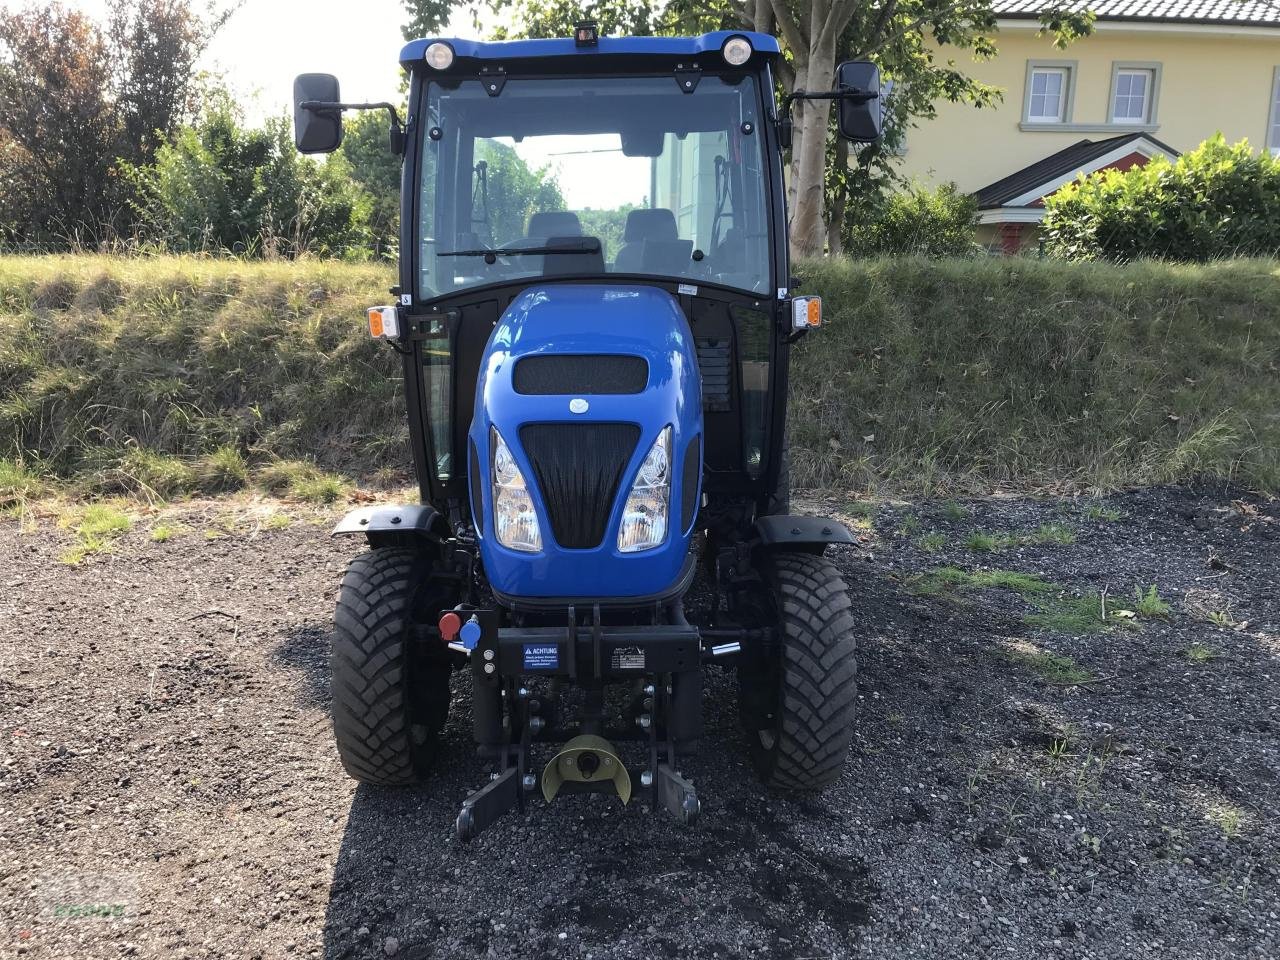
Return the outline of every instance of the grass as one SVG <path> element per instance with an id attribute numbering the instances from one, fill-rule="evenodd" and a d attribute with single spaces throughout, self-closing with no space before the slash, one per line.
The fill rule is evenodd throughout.
<path id="1" fill-rule="evenodd" d="M 945 518 L 952 522 L 960 522 L 968 518 L 969 512 L 956 501 L 952 500 L 945 503 L 942 509 L 942 513 Z"/>
<path id="2" fill-rule="evenodd" d="M 1184 656 L 1193 663 L 1202 664 L 1206 663 L 1216 658 L 1219 654 L 1217 649 L 1208 645 L 1202 644 L 1197 642 L 1190 645 L 1183 651 Z"/>
<path id="3" fill-rule="evenodd" d="M 1215 824 L 1226 837 L 1233 837 L 1240 833 L 1246 816 L 1241 809 L 1226 803 L 1217 803 L 1209 806 L 1205 812 L 1206 819 Z"/>
<path id="4" fill-rule="evenodd" d="M 1033 574 L 1004 570 L 990 570 L 966 571 L 949 565 L 933 570 L 916 581 L 912 592 L 928 596 L 939 595 L 951 589 L 976 589 L 991 588 L 1008 589 L 1026 597 L 1055 590 L 1054 585 Z"/>
<path id="5" fill-rule="evenodd" d="M 1237 623 L 1228 609 L 1208 610 L 1207 617 L 1207 621 L 1220 628 L 1227 629 L 1236 627 Z"/>
<path id="6" fill-rule="evenodd" d="M 321 470 L 312 462 L 293 460 L 277 460 L 263 467 L 257 474 L 256 482 L 265 489 L 278 495 L 283 495 L 313 503 L 331 504 L 345 498 L 350 493 L 351 485 L 341 477 Z"/>
<path id="7" fill-rule="evenodd" d="M 1101 595 L 1095 592 L 1075 595 L 1035 574 L 1000 569 L 968 571 L 952 566 L 942 566 L 917 578 L 911 584 L 912 593 L 923 596 L 941 596 L 957 590 L 980 589 L 1005 589 L 1016 593 L 1029 603 L 1033 610 L 1023 615 L 1024 621 L 1033 628 L 1070 635 L 1080 635 L 1105 631 L 1117 626 L 1131 626 L 1133 621 L 1125 617 L 1125 611 L 1112 605 L 1105 610 Z"/>
<path id="8" fill-rule="evenodd" d="M 794 350 L 793 409 L 805 412 L 791 421 L 792 479 L 798 486 L 877 488 L 940 496 L 1002 488 L 1106 489 L 1207 475 L 1269 490 L 1280 488 L 1280 419 L 1275 417 L 1273 358 L 1280 354 L 1280 261 L 1237 260 L 1197 266 L 1142 261 L 1125 265 L 1070 263 L 1009 258 L 933 262 L 910 258 L 853 262 L 833 258 L 796 264 L 806 286 L 830 304 L 821 337 L 808 337 Z M 874 451 L 859 441 L 867 420 L 877 422 Z M 998 322 L 992 320 L 992 303 L 1000 305 Z"/>
<path id="9" fill-rule="evenodd" d="M 173 522 L 161 521 L 152 527 L 150 533 L 151 540 L 156 543 L 165 543 L 189 535 L 192 531 L 187 525 L 179 522 Z"/>
<path id="10" fill-rule="evenodd" d="M 214 492 L 220 492 L 238 490 L 247 484 L 249 477 L 249 468 L 246 459 L 236 446 L 229 444 L 218 447 L 201 463 L 201 478 L 203 487 Z"/>
<path id="11" fill-rule="evenodd" d="M 943 262 L 904 258 L 853 262 L 836 258 L 796 263 L 796 274 L 830 306 L 822 334 L 801 341 L 792 355 L 792 479 L 796 488 L 882 489 L 949 498 L 991 489 L 1098 489 L 1203 476 L 1230 479 L 1267 491 L 1280 489 L 1280 418 L 1275 418 L 1273 357 L 1280 355 L 1280 265 L 1273 261 L 1230 261 L 1200 266 L 1145 262 L 1122 266 L 998 258 Z M 313 261 L 266 263 L 174 257 L 127 260 L 100 256 L 13 256 L 0 259 L 0 457 L 23 468 L 27 482 L 73 482 L 81 493 L 134 492 L 161 499 L 250 485 L 276 460 L 303 462 L 346 481 L 402 466 L 407 436 L 399 356 L 364 334 L 363 306 L 380 300 L 394 279 L 390 267 Z M 298 497 L 336 496 L 333 483 L 303 483 Z M 954 500 L 942 513 L 958 521 L 968 513 Z M 874 446 L 862 441 L 871 420 L 876 423 Z"/>
<path id="12" fill-rule="evenodd" d="M 132 522 L 129 516 L 113 506 L 105 504 L 92 504 L 83 508 L 77 521 L 73 522 L 73 528 L 78 535 L 88 538 L 104 538 L 118 536 L 131 528 Z"/>
<path id="13" fill-rule="evenodd" d="M 1060 595 L 1037 605 L 1037 611 L 1024 616 L 1025 621 L 1034 628 L 1070 635 L 1079 635 L 1104 631 L 1125 621 L 1109 609 L 1104 617 L 1101 595 L 1090 592 L 1080 596 Z"/>
<path id="14" fill-rule="evenodd" d="M 1069 545 L 1076 542 L 1076 533 L 1065 525 L 1056 523 L 1047 523 L 1038 527 L 1028 535 L 1026 542 L 1037 545 Z"/>
<path id="15" fill-rule="evenodd" d="M 323 475 L 304 479 L 291 486 L 290 493 L 296 497 L 313 503 L 332 504 L 345 497 L 350 486 L 340 478 L 329 475 Z"/>
<path id="16" fill-rule="evenodd" d="M 1120 520 L 1123 515 L 1118 509 L 1104 504 L 1093 503 L 1088 505 L 1083 512 L 1085 518 L 1092 521 L 1105 522 L 1115 522 Z"/>
<path id="17" fill-rule="evenodd" d="M 920 518 L 915 514 L 907 514 L 903 516 L 898 528 L 898 532 L 901 536 L 909 538 L 915 536 L 920 530 L 922 526 Z"/>
<path id="18" fill-rule="evenodd" d="M 975 531 L 969 534 L 964 541 L 966 548 L 972 551 L 983 552 L 992 552 L 1001 548 L 1001 540 L 995 535 L 979 531 Z"/>
<path id="19" fill-rule="evenodd" d="M 1076 541 L 1076 535 L 1068 526 L 1056 523 L 1046 523 L 1031 531 L 995 533 L 974 530 L 965 540 L 965 547 L 976 552 L 991 552 L 1031 545 L 1070 545 Z"/>
<path id="20" fill-rule="evenodd" d="M 939 552 L 946 546 L 947 540 L 946 535 L 938 531 L 934 531 L 924 535 L 920 538 L 919 543 L 920 549 L 926 552 L 933 553 Z"/>
<path id="21" fill-rule="evenodd" d="M 78 541 L 59 556 L 61 562 L 70 565 L 78 565 L 89 556 L 109 550 L 112 541 L 132 528 L 131 517 L 115 506 L 105 503 L 93 503 L 60 517 L 59 525 L 72 530 Z"/>
<path id="22" fill-rule="evenodd" d="M 20 460 L 0 459 L 0 516 L 20 516 L 30 500 L 39 498 L 47 492 L 47 483 Z"/>
<path id="23" fill-rule="evenodd" d="M 1064 594 L 1037 602 L 1037 612 L 1025 616 L 1027 623 L 1034 627 L 1060 633 L 1076 635 L 1103 631 L 1118 626 L 1136 629 L 1138 619 L 1163 619 L 1171 616 L 1171 607 L 1159 595 L 1153 584 L 1145 593 L 1139 588 L 1135 588 L 1133 609 L 1129 609 L 1112 600 L 1105 601 L 1101 594 L 1090 591 L 1078 596 Z"/>
<path id="24" fill-rule="evenodd" d="M 1068 686 L 1083 683 L 1093 679 L 1092 674 L 1069 657 L 1049 651 L 1025 641 L 1016 641 L 1009 644 L 1003 651 L 1004 655 L 1014 663 L 1027 669 L 1041 679 L 1051 684 Z"/>
<path id="25" fill-rule="evenodd" d="M 1135 602 L 1135 611 L 1140 616 L 1150 618 L 1168 618 L 1171 613 L 1171 606 L 1160 597 L 1156 585 L 1152 584 L 1145 593 L 1138 587 L 1134 588 Z"/>
<path id="26" fill-rule="evenodd" d="M 319 471 L 349 479 L 384 468 L 401 468 L 407 436 L 399 357 L 365 333 L 363 307 L 383 296 L 392 279 L 390 267 L 327 262 L 263 263 L 183 257 L 132 259 L 92 256 L 11 257 L 0 258 L 0 456 L 40 466 L 40 476 L 73 484 L 81 494 L 123 493 L 164 500 L 191 494 L 236 490 L 255 483 L 257 472 L 279 458 L 313 462 Z M 320 502 L 337 496 L 335 482 L 304 484 L 301 493 Z"/>

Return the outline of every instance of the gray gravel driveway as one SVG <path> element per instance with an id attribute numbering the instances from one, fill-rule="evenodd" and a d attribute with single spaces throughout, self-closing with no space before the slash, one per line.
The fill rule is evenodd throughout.
<path id="1" fill-rule="evenodd" d="M 748 774 L 730 674 L 710 677 L 706 746 L 683 767 L 698 785 L 705 815 L 693 830 L 599 796 L 569 797 L 501 822 L 469 847 L 452 839 L 456 806 L 487 774 L 471 748 L 465 704 L 452 715 L 441 777 L 410 793 L 358 788 L 341 773 L 327 729 L 326 627 L 341 570 L 358 547 L 311 523 L 154 543 L 141 526 L 76 568 L 57 563 L 69 536 L 46 519 L 34 533 L 0 522 L 0 908 L 3 954 L 36 957 L 613 958 L 1280 957 L 1280 586 L 1280 508 L 1242 495 L 1173 488 L 1139 491 L 1098 501 L 1012 498 L 894 505 L 826 504 L 858 524 L 863 542 L 836 557 L 858 599 L 862 629 L 860 730 L 844 777 L 829 793 L 801 800 L 767 795 Z"/>

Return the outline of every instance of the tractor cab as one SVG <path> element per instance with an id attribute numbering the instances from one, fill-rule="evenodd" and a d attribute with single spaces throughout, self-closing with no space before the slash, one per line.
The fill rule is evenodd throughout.
<path id="1" fill-rule="evenodd" d="M 403 154 L 400 265 L 394 303 L 369 311 L 370 331 L 401 353 L 420 504 L 355 510 L 334 532 L 364 536 L 372 549 L 351 563 L 339 601 L 333 653 L 335 735 L 347 771 L 367 783 L 410 783 L 427 773 L 450 703 L 450 673 L 466 671 L 476 740 L 498 773 L 465 802 L 456 827 L 468 839 L 539 787 L 548 801 L 562 792 L 602 790 L 629 800 L 637 780 L 655 806 L 691 822 L 700 807 L 692 783 L 676 770 L 676 757 L 700 739 L 703 670 L 737 668 L 748 752 L 765 781 L 780 788 L 819 789 L 837 777 L 853 730 L 854 641 L 845 586 L 823 551 L 851 535 L 831 519 L 790 516 L 785 425 L 789 345 L 821 323 L 821 303 L 791 294 L 782 154 L 791 141 L 788 110 L 774 101 L 777 40 L 761 33 L 721 32 L 690 38 L 608 38 L 583 23 L 572 38 L 491 43 L 439 38 L 410 42 L 400 55 L 410 80 L 407 118 L 389 104 L 343 104 L 335 78 L 308 73 L 294 84 L 298 149 L 323 153 L 340 145 L 344 109 L 380 107 L 392 115 L 390 148 Z M 841 65 L 834 91 L 791 95 L 838 100 L 841 131 L 863 141 L 879 136 L 878 76 L 872 65 Z M 532 766 L 537 752 L 549 754 L 540 777 Z M 614 742 L 640 740 L 633 757 Z M 699 572 L 706 588 L 687 601 Z"/>

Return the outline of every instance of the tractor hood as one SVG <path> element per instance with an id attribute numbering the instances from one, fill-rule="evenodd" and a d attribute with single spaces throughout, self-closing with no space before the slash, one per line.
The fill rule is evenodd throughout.
<path id="1" fill-rule="evenodd" d="M 494 591 L 507 600 L 623 602 L 662 596 L 681 580 L 700 497 L 702 466 L 702 410 L 696 353 L 686 318 L 672 295 L 660 288 L 642 285 L 548 284 L 529 288 L 514 300 L 493 329 L 482 360 L 469 443 L 472 506 L 486 570 Z M 620 549 L 624 507 L 646 457 L 669 427 L 670 435 L 665 533 L 659 544 L 632 553 Z M 536 515 L 540 544 L 534 549 L 515 549 L 500 542 L 496 532 L 493 475 L 495 432 L 500 435 L 518 467 Z"/>

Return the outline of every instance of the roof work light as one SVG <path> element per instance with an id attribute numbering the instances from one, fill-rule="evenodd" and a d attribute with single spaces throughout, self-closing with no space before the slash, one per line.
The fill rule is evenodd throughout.
<path id="1" fill-rule="evenodd" d="M 576 24 L 575 29 L 575 44 L 580 47 L 593 46 L 598 45 L 599 37 L 598 26 L 595 21 L 581 21 Z"/>
<path id="2" fill-rule="evenodd" d="M 726 62 L 732 66 L 740 66 L 746 63 L 752 55 L 753 49 L 749 40 L 740 36 L 735 36 L 726 41 L 722 49 L 722 54 Z"/>
<path id="3" fill-rule="evenodd" d="M 453 63 L 455 55 L 452 47 L 448 44 L 440 41 L 436 41 L 427 46 L 424 55 L 425 62 L 435 70 L 447 70 Z"/>

